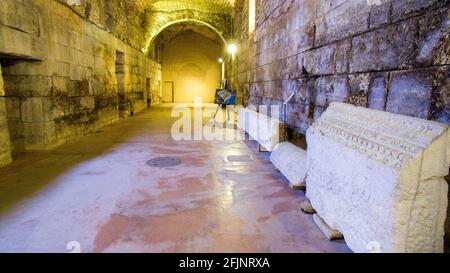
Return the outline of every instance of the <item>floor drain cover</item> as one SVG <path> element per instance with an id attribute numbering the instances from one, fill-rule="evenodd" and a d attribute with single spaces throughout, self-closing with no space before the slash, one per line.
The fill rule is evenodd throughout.
<path id="1" fill-rule="evenodd" d="M 173 157 L 160 157 L 147 161 L 147 163 L 146 164 L 151 167 L 160 167 L 158 168 L 172 167 L 177 166 L 181 164 L 181 160 L 179 158 Z"/>
<path id="2" fill-rule="evenodd" d="M 227 157 L 227 158 L 229 162 L 249 162 L 253 161 L 253 158 L 248 155 L 231 155 Z"/>

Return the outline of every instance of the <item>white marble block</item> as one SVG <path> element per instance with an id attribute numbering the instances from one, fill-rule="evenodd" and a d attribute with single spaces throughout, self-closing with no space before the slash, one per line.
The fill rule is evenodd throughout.
<path id="1" fill-rule="evenodd" d="M 275 148 L 271 155 L 270 159 L 273 164 L 288 180 L 292 186 L 296 187 L 300 187 L 306 178 L 306 167 L 307 156 L 306 151 L 295 145 L 291 143 L 287 142 L 277 144 Z"/>
<path id="2" fill-rule="evenodd" d="M 307 166 L 308 170 L 307 179 L 308 190 L 307 195 L 316 211 L 330 227 L 343 233 L 348 246 L 355 252 L 367 252 L 377 245 L 382 252 L 443 252 L 444 223 L 446 218 L 448 185 L 443 177 L 448 174 L 449 164 L 447 154 L 449 131 L 446 125 L 430 121 L 333 102 L 322 116 L 307 132 L 308 152 Z"/>
<path id="3" fill-rule="evenodd" d="M 284 137 L 284 123 L 276 119 L 271 118 L 267 116 L 250 109 L 241 107 L 238 111 L 238 127 L 246 132 L 250 135 L 252 139 L 257 141 L 263 148 L 270 152 L 274 149 L 276 145 L 282 141 Z"/>

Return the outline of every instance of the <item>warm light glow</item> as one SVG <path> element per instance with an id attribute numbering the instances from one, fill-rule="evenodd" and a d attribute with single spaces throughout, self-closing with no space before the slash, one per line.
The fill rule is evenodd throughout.
<path id="1" fill-rule="evenodd" d="M 256 5 L 255 0 L 249 0 L 249 34 L 250 34 L 254 33 L 256 25 Z"/>
<path id="2" fill-rule="evenodd" d="M 233 55 L 237 52 L 237 46 L 234 44 L 229 44 L 227 50 L 229 51 L 227 52 Z"/>
<path id="3" fill-rule="evenodd" d="M 219 58 L 218 61 L 219 63 L 223 63 L 225 61 L 221 58 Z"/>

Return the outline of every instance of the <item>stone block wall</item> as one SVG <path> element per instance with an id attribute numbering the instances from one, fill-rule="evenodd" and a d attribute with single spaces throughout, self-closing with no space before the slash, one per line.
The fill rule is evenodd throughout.
<path id="1" fill-rule="evenodd" d="M 11 158 L 11 149 L 9 132 L 5 101 L 4 94 L 5 96 L 2 74 L 2 70 L 0 65 L 0 168 L 10 163 L 12 159 Z"/>
<path id="2" fill-rule="evenodd" d="M 331 102 L 336 101 L 427 119 L 431 119 L 450 124 L 449 58 L 450 54 L 449 34 L 450 26 L 449 12 L 450 0 L 381 0 L 380 5 L 368 4 L 378 1 L 356 0 L 318 0 L 256 1 L 256 32 L 248 34 L 248 0 L 238 0 L 236 7 L 236 37 L 240 37 L 239 53 L 227 72 L 232 84 L 240 93 L 244 104 L 279 104 L 295 91 L 295 97 L 288 106 L 287 123 L 293 133 L 301 138 L 312 123 L 317 120 Z"/>
<path id="3" fill-rule="evenodd" d="M 139 50 L 142 48 L 142 44 L 145 38 L 142 34 L 142 28 L 144 23 L 143 19 L 145 14 L 145 0 L 80 0 L 78 5 L 68 5 L 68 0 L 55 0 L 69 7 L 76 13 L 86 19 L 130 45 Z"/>
<path id="4" fill-rule="evenodd" d="M 2 0 L 0 25 L 0 60 L 3 67 L 6 107 L 11 138 L 14 149 L 45 149 L 93 131 L 117 120 L 119 116 L 118 107 L 118 84 L 116 72 L 122 69 L 124 74 L 123 89 L 126 111 L 135 113 L 147 107 L 147 98 L 150 92 L 147 82 L 157 81 L 160 76 L 160 66 L 147 57 L 134 45 L 133 38 L 128 38 L 104 29 L 99 21 L 92 21 L 102 17 L 93 15 L 92 11 L 84 15 L 75 11 L 83 6 L 72 7 L 56 0 Z M 123 62 L 119 66 L 116 60 L 117 52 L 123 53 Z M 133 31 L 126 37 L 134 37 Z M 154 84 L 152 88 L 156 88 L 158 84 Z"/>
<path id="5" fill-rule="evenodd" d="M 319 118 L 331 102 L 336 101 L 442 122 L 450 125 L 450 82 L 449 78 L 450 50 L 450 0 L 381 0 L 379 5 L 368 5 L 378 1 L 356 0 L 290 0 L 256 1 L 256 32 L 248 34 L 248 0 L 236 0 L 235 36 L 239 38 L 239 52 L 227 72 L 232 86 L 238 90 L 243 104 L 280 104 L 294 92 L 296 96 L 287 107 L 287 119 L 291 140 L 301 146 L 306 147 L 304 135 L 312 123 Z M 450 244 L 450 209 L 446 227 L 448 247 Z"/>
<path id="6" fill-rule="evenodd" d="M 0 55 L 6 55 L 9 57 L 14 56 L 24 59 L 28 59 L 32 60 L 43 59 L 43 45 L 39 39 L 41 32 L 38 7 L 31 1 L 10 0 L 0 1 Z"/>

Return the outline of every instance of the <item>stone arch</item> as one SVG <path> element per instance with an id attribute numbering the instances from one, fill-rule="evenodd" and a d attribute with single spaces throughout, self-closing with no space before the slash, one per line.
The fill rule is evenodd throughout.
<path id="1" fill-rule="evenodd" d="M 180 19 L 172 21 L 169 22 L 161 26 L 162 27 L 155 28 L 149 36 L 148 41 L 145 48 L 145 53 L 148 53 L 151 46 L 160 33 L 161 33 L 166 29 L 174 25 L 182 23 L 191 23 L 205 26 L 214 31 L 218 36 L 223 43 L 223 44 L 226 48 L 227 44 L 227 40 L 225 38 L 225 33 L 222 31 L 220 31 L 215 27 L 209 23 L 200 20 L 188 18 L 184 18 L 186 19 Z"/>

